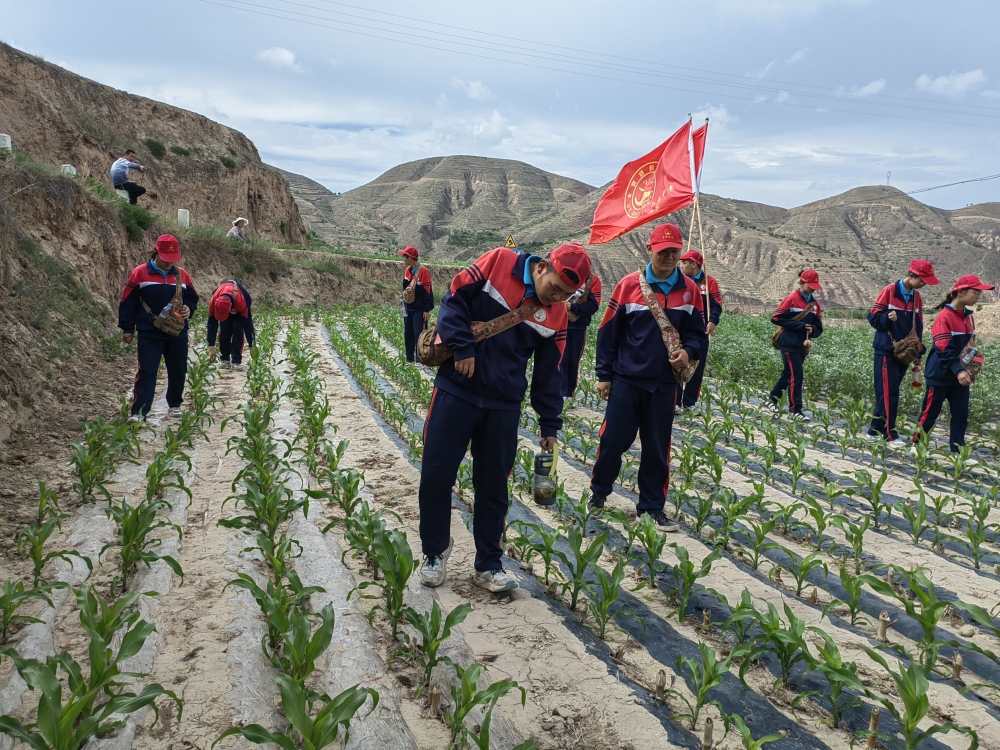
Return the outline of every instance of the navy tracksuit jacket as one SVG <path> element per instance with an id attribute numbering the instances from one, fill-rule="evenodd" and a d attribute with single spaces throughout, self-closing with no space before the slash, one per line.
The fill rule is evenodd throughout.
<path id="1" fill-rule="evenodd" d="M 638 513 L 651 513 L 663 510 L 669 489 L 669 466 L 673 419 L 679 391 L 661 334 L 641 292 L 638 273 L 631 273 L 618 283 L 606 310 L 597 337 L 596 369 L 598 381 L 612 383 L 591 482 L 592 495 L 607 498 L 619 476 L 623 454 L 630 449 L 638 433 L 642 447 L 638 478 L 639 492 Z M 654 293 L 680 337 L 682 345 L 690 359 L 702 359 L 707 343 L 702 300 L 695 282 L 676 269 L 677 279 L 667 298 L 654 284 Z"/>
<path id="2" fill-rule="evenodd" d="M 874 352 L 874 374 L 875 404 L 873 417 L 868 434 L 881 436 L 889 440 L 899 439 L 895 428 L 897 419 L 901 384 L 909 367 L 898 361 L 893 353 L 893 342 L 903 340 L 915 326 L 917 336 L 922 339 L 923 329 L 922 301 L 919 291 L 913 290 L 911 299 L 908 303 L 903 295 L 902 281 L 897 281 L 881 290 L 868 316 L 869 323 L 876 331 L 873 344 Z M 893 312 L 897 313 L 897 321 L 890 320 L 888 316 Z"/>
<path id="3" fill-rule="evenodd" d="M 928 434 L 933 429 L 945 401 L 949 403 L 951 414 L 949 446 L 952 452 L 957 452 L 959 446 L 964 445 L 968 420 L 969 400 L 971 387 L 961 385 L 956 376 L 965 369 L 960 357 L 962 350 L 977 333 L 972 309 L 966 308 L 960 311 L 947 304 L 937 316 L 932 327 L 933 344 L 925 368 L 926 391 L 918 425 Z"/>
<path id="4" fill-rule="evenodd" d="M 574 321 L 568 321 L 566 345 L 562 365 L 562 394 L 564 398 L 571 398 L 577 389 L 579 378 L 579 367 L 585 347 L 588 329 L 593 316 L 600 307 L 602 295 L 602 281 L 596 273 L 592 273 L 593 279 L 590 291 L 586 298 L 571 303 L 569 310 L 579 317 Z"/>
<path id="5" fill-rule="evenodd" d="M 412 304 L 403 303 L 405 308 L 404 337 L 407 362 L 415 362 L 416 343 L 421 332 L 427 327 L 422 313 L 431 311 L 434 305 L 430 272 L 426 267 L 421 265 L 416 272 L 417 276 L 414 301 Z M 404 272 L 403 283 L 404 290 L 409 286 L 414 277 L 414 269 L 406 267 Z"/>
<path id="6" fill-rule="evenodd" d="M 707 311 L 703 309 L 706 324 L 711 323 L 717 326 L 720 322 L 722 310 L 722 298 L 717 281 L 714 277 L 708 276 L 702 270 L 698 275 L 692 278 L 698 286 L 704 303 L 706 282 L 708 287 L 709 307 Z M 706 336 L 705 348 L 696 370 L 691 380 L 680 387 L 681 392 L 680 396 L 683 406 L 692 407 L 697 403 L 703 382 L 707 360 L 709 341 Z"/>
<path id="7" fill-rule="evenodd" d="M 214 347 L 218 335 L 221 361 L 241 365 L 244 339 L 250 347 L 254 347 L 255 333 L 252 315 L 252 298 L 243 285 L 235 281 L 226 281 L 221 284 L 213 294 L 209 304 L 209 314 L 207 326 L 207 339 L 209 347 Z M 219 320 L 217 301 L 221 297 L 227 297 L 229 301 L 229 312 L 225 319 Z"/>
<path id="8" fill-rule="evenodd" d="M 181 274 L 183 302 L 194 315 L 198 300 L 198 295 L 187 272 L 174 266 L 164 273 L 151 260 L 131 271 L 120 301 L 118 327 L 125 333 L 137 332 L 138 370 L 135 381 L 131 413 L 147 416 L 154 399 L 157 372 L 161 358 L 165 361 L 168 377 L 166 399 L 169 407 L 181 406 L 187 368 L 188 342 L 188 326 L 177 336 L 166 335 L 154 327 L 153 319 L 174 297 L 177 273 Z M 152 313 L 142 306 L 144 301 Z"/>
<path id="9" fill-rule="evenodd" d="M 771 400 L 776 403 L 784 390 L 788 389 L 789 403 L 789 413 L 802 413 L 803 405 L 802 393 L 803 379 L 804 344 L 807 337 L 805 329 L 807 325 L 813 326 L 809 339 L 817 339 L 822 333 L 823 327 L 819 302 L 814 297 L 809 301 L 803 296 L 800 290 L 796 290 L 782 301 L 772 317 L 772 323 L 781 326 L 785 329 L 779 341 L 780 349 L 783 365 L 783 372 L 770 394 Z M 793 319 L 805 310 L 810 301 L 813 305 L 812 311 L 799 321 Z"/>
<path id="10" fill-rule="evenodd" d="M 487 253 L 455 277 L 441 304 L 436 326 L 442 343 L 454 351 L 454 357 L 440 366 L 425 423 L 424 450 L 419 491 L 420 531 L 423 555 L 436 557 L 449 545 L 452 489 L 470 441 L 473 461 L 475 569 L 482 572 L 501 568 L 501 541 L 508 505 L 507 479 L 515 461 L 520 410 L 528 385 L 526 375 L 528 358 L 535 357 L 530 399 L 539 419 L 542 437 L 555 437 L 561 426 L 560 364 L 566 340 L 567 311 L 562 303 L 541 308 L 532 318 L 477 344 L 471 330 L 471 322 L 492 320 L 528 301 L 529 290 L 523 280 L 530 255 L 499 247 Z M 474 377 L 468 378 L 455 371 L 454 361 L 475 357 Z"/>

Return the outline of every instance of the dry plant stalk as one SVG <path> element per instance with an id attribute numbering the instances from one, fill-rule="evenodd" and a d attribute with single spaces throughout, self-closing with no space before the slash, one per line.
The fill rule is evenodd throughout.
<path id="1" fill-rule="evenodd" d="M 886 581 L 888 585 L 892 586 L 894 582 L 894 569 L 890 567 L 887 569 L 886 576 Z"/>
<path id="2" fill-rule="evenodd" d="M 866 745 L 866 750 L 872 750 L 876 747 L 877 739 L 874 733 L 877 732 L 879 723 L 880 713 L 880 709 L 877 707 L 873 707 L 870 718 L 869 729 L 873 734 L 869 736 Z"/>
<path id="3" fill-rule="evenodd" d="M 664 669 L 659 670 L 655 691 L 655 697 L 658 702 L 664 702 L 666 683 L 666 673 Z"/>
<path id="4" fill-rule="evenodd" d="M 439 691 L 436 688 L 432 688 L 430 695 L 430 716 L 433 718 L 437 716 L 439 711 L 439 706 L 441 695 Z"/>
<path id="5" fill-rule="evenodd" d="M 884 643 L 888 643 L 887 631 L 891 623 L 890 618 L 887 611 L 884 610 L 880 612 L 878 624 L 877 641 Z"/>
<path id="6" fill-rule="evenodd" d="M 714 742 L 713 740 L 714 724 L 712 718 L 706 717 L 702 739 L 701 750 L 712 750 Z"/>
<path id="7" fill-rule="evenodd" d="M 956 652 L 954 658 L 952 665 L 952 679 L 956 681 L 961 681 L 961 673 L 964 665 L 964 661 L 961 653 Z"/>
<path id="8" fill-rule="evenodd" d="M 707 628 L 711 626 L 711 613 L 710 609 L 706 608 L 703 611 L 703 616 L 702 627 Z"/>
<path id="9" fill-rule="evenodd" d="M 809 602 L 813 604 L 818 604 L 819 599 L 818 598 L 818 591 L 816 587 L 813 587 L 810 594 L 809 598 Z"/>

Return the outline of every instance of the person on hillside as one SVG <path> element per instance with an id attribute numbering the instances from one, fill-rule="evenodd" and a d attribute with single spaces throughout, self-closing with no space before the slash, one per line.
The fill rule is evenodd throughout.
<path id="1" fill-rule="evenodd" d="M 110 171 L 111 182 L 114 189 L 119 190 L 124 190 L 129 194 L 129 203 L 136 206 L 139 197 L 146 193 L 146 188 L 131 181 L 130 176 L 130 170 L 137 169 L 141 172 L 145 172 L 145 167 L 136 163 L 136 156 L 134 151 L 130 149 L 125 152 L 124 156 L 116 160 L 113 164 Z"/>
<path id="2" fill-rule="evenodd" d="M 177 266 L 181 259 L 178 240 L 173 235 L 162 235 L 156 241 L 155 250 L 149 261 L 136 267 L 129 276 L 120 301 L 118 326 L 123 332 L 123 342 L 130 344 L 137 332 L 138 370 L 134 386 L 130 423 L 144 421 L 152 405 L 155 394 L 156 378 L 161 358 L 165 362 L 168 380 L 166 395 L 169 416 L 180 416 L 182 399 L 187 369 L 188 345 L 188 319 L 195 311 L 199 297 L 187 272 Z M 174 337 L 154 326 L 154 320 L 174 298 L 178 274 L 181 280 L 183 303 L 179 311 L 171 311 L 184 319 L 183 330 Z"/>
<path id="3" fill-rule="evenodd" d="M 210 358 L 214 361 L 216 354 L 216 338 L 218 333 L 221 359 L 220 369 L 241 370 L 244 337 L 250 349 L 254 347 L 255 334 L 251 308 L 253 299 L 243 285 L 233 280 L 221 282 L 210 299 L 207 332 Z"/>
<path id="4" fill-rule="evenodd" d="M 586 282 L 591 270 L 590 258 L 580 244 L 564 244 L 554 249 L 545 259 L 505 247 L 491 250 L 454 278 L 441 303 L 436 327 L 442 343 L 455 355 L 440 366 L 425 422 L 423 459 L 419 489 L 420 530 L 423 558 L 419 573 L 421 584 L 435 588 L 444 582 L 451 548 L 452 488 L 471 441 L 474 494 L 475 585 L 494 593 L 517 589 L 517 580 L 503 569 L 501 542 L 509 500 L 507 481 L 516 457 L 521 406 L 527 387 L 527 361 L 533 357 L 530 403 L 538 415 L 542 451 L 553 452 L 562 423 L 561 364 L 566 339 L 567 311 L 563 303 Z M 473 321 L 489 322 L 520 308 L 525 319 L 478 344 L 471 330 Z"/>
<path id="5" fill-rule="evenodd" d="M 919 440 L 921 429 L 925 434 L 932 431 L 945 401 L 949 404 L 951 414 L 949 445 L 951 452 L 957 452 L 964 443 L 968 420 L 970 391 L 975 375 L 984 360 L 975 347 L 976 329 L 972 307 L 977 304 L 982 292 L 992 290 L 996 287 L 983 283 L 976 275 L 966 275 L 957 280 L 952 290 L 936 308 L 940 310 L 932 326 L 932 347 L 926 363 L 926 390 L 914 442 Z M 967 352 L 966 345 L 972 345 Z"/>
<path id="6" fill-rule="evenodd" d="M 707 343 L 702 300 L 696 283 L 676 267 L 684 245 L 680 229 L 669 222 L 654 228 L 646 247 L 651 260 L 642 271 L 627 275 L 616 286 L 597 333 L 596 370 L 599 396 L 608 402 L 592 475 L 590 507 L 600 512 L 619 475 L 623 454 L 631 448 L 638 433 L 641 442 L 638 514 L 650 514 L 661 531 L 677 531 L 678 525 L 664 513 L 669 483 L 669 462 L 674 414 L 680 388 L 674 373 L 703 358 Z M 646 286 L 679 337 L 679 347 L 669 353 L 656 317 L 660 311 L 652 311 L 645 290 Z"/>
<path id="7" fill-rule="evenodd" d="M 434 304 L 431 276 L 427 267 L 419 264 L 419 251 L 412 245 L 396 252 L 403 257 L 405 266 L 403 280 L 403 290 L 401 301 L 404 317 L 404 337 L 407 362 L 414 364 L 416 360 L 415 356 L 417 339 L 425 328 Z"/>
<path id="8" fill-rule="evenodd" d="M 227 232 L 227 237 L 235 238 L 244 243 L 247 241 L 246 228 L 249 221 L 241 216 L 232 222 L 232 228 Z"/>
<path id="9" fill-rule="evenodd" d="M 814 296 L 814 292 L 822 289 L 818 273 L 814 269 L 800 271 L 798 279 L 798 288 L 781 302 L 772 318 L 772 322 L 783 329 L 778 341 L 783 364 L 783 372 L 770 394 L 769 408 L 775 412 L 779 410 L 778 401 L 783 391 L 788 390 L 789 412 L 805 422 L 810 419 L 803 411 L 802 389 L 803 383 L 803 364 L 812 340 L 819 337 L 823 330 L 820 305 Z"/>
<path id="10" fill-rule="evenodd" d="M 931 263 L 923 260 L 912 260 L 906 277 L 885 287 L 880 293 L 868 315 L 868 321 L 876 331 L 873 344 L 874 352 L 874 378 L 875 404 L 873 417 L 867 434 L 870 439 L 886 439 L 892 448 L 903 448 L 909 443 L 900 438 L 895 428 L 897 419 L 901 384 L 909 365 L 896 358 L 893 344 L 904 341 L 913 331 L 919 343 L 917 347 L 920 353 L 912 364 L 914 372 L 919 372 L 923 350 L 922 337 L 924 324 L 920 289 L 926 286 L 939 284 Z"/>
<path id="11" fill-rule="evenodd" d="M 720 320 L 722 311 L 722 298 L 716 278 L 703 273 L 704 260 L 702 255 L 698 250 L 692 249 L 680 257 L 681 272 L 695 281 L 699 288 L 704 307 L 707 285 L 708 299 L 708 308 L 703 310 L 707 336 L 704 351 L 694 375 L 689 382 L 680 387 L 680 405 L 684 408 L 693 408 L 698 400 L 704 377 L 710 338 Z"/>
<path id="12" fill-rule="evenodd" d="M 602 283 L 600 277 L 592 271 L 583 288 L 564 303 L 567 309 L 568 317 L 567 340 L 562 365 L 562 384 L 561 393 L 564 398 L 572 398 L 576 391 L 579 379 L 579 365 L 583 355 L 587 337 L 587 333 L 592 317 L 600 307 L 602 295 Z"/>

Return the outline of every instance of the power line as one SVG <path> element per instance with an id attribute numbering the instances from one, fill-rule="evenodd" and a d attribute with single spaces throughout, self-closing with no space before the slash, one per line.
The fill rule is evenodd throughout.
<path id="1" fill-rule="evenodd" d="M 914 190 L 906 193 L 908 195 L 912 195 L 931 191 L 952 186 L 971 183 L 988 181 L 1000 178 L 1000 174 L 994 174 L 996 175 L 985 176 L 942 185 Z"/>
<path id="2" fill-rule="evenodd" d="M 760 99 L 740 96 L 735 94 L 678 87 L 631 79 L 609 76 L 470 52 L 427 44 L 410 39 L 389 37 L 344 27 L 343 25 L 365 28 L 384 33 L 426 39 L 410 32 L 400 32 L 317 16 L 280 9 L 243 0 L 198 0 L 204 3 L 251 14 L 274 18 L 304 25 L 335 30 L 350 34 L 493 61 L 593 78 L 687 93 L 692 93 L 760 103 Z M 831 107 L 823 107 L 828 111 L 909 121 L 1000 130 L 1000 126 L 974 123 L 910 117 L 879 112 Z M 765 99 L 767 103 L 782 106 L 813 110 L 816 106 L 786 101 Z M 519 55 L 568 64 L 584 64 L 542 55 L 518 52 Z M 438 39 L 430 39 L 439 43 L 481 48 L 482 44 L 470 44 Z M 591 66 L 628 74 L 632 71 L 621 68 L 590 63 Z M 744 85 L 710 81 L 703 81 L 710 85 L 743 88 L 754 88 Z M 844 100 L 840 97 L 823 96 L 797 92 L 798 97 Z M 874 106 L 898 108 L 903 106 L 874 102 L 857 102 L 865 106 Z M 490 47 L 489 51 L 513 55 L 509 50 Z M 298 16 L 326 21 L 334 25 L 291 17 Z M 641 75 L 670 76 L 640 72 Z M 772 92 L 789 93 L 774 89 L 766 89 Z M 931 112 L 944 112 L 940 110 L 921 110 Z M 974 115 L 981 118 L 987 115 Z"/>

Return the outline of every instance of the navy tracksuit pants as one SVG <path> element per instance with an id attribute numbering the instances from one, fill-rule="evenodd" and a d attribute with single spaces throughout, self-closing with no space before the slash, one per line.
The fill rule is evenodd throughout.
<path id="1" fill-rule="evenodd" d="M 144 418 L 150 411 L 155 395 L 157 373 L 161 359 L 165 362 L 168 378 L 166 397 L 168 406 L 177 408 L 181 405 L 186 376 L 188 352 L 188 332 L 186 328 L 182 333 L 175 337 L 156 332 L 138 331 L 137 338 L 138 369 L 134 386 L 131 414 L 141 413 Z"/>
<path id="2" fill-rule="evenodd" d="M 932 431 L 946 400 L 949 404 L 951 415 L 949 444 L 951 452 L 958 452 L 958 447 L 965 444 L 965 435 L 968 424 L 969 403 L 971 388 L 956 383 L 940 385 L 928 382 L 920 417 L 919 424 L 927 433 Z"/>
<path id="3" fill-rule="evenodd" d="M 694 373 L 690 381 L 686 384 L 678 386 L 681 389 L 680 398 L 681 403 L 686 407 L 692 407 L 697 403 L 703 382 L 708 353 L 708 343 L 706 343 L 702 356 Z"/>
<path id="4" fill-rule="evenodd" d="M 579 379 L 579 367 L 583 354 L 586 342 L 587 328 L 568 328 L 566 342 L 561 366 L 562 372 L 562 384 L 561 389 L 563 398 L 572 398 L 577 388 Z"/>
<path id="5" fill-rule="evenodd" d="M 419 489 L 420 533 L 423 555 L 432 557 L 442 554 L 449 545 L 451 523 L 452 491 L 460 465 L 471 442 L 474 487 L 473 534 L 476 547 L 475 566 L 476 571 L 492 571 L 501 567 L 502 548 L 501 543 L 509 501 L 508 478 L 515 461 L 520 410 L 516 408 L 506 410 L 481 408 L 435 387 L 425 423 L 423 459 Z"/>
<path id="6" fill-rule="evenodd" d="M 802 412 L 803 406 L 802 394 L 803 376 L 803 364 L 804 358 L 799 351 L 790 351 L 782 349 L 781 353 L 784 369 L 776 384 L 770 393 L 771 402 L 777 403 L 784 391 L 788 389 L 789 412 L 793 414 Z"/>
<path id="7" fill-rule="evenodd" d="M 219 339 L 220 357 L 223 362 L 230 361 L 234 364 L 240 364 L 242 360 L 242 355 L 244 343 L 244 324 L 246 319 L 243 315 L 233 314 L 219 325 Z"/>
<path id="8" fill-rule="evenodd" d="M 426 323 L 423 317 L 423 311 L 418 311 L 412 312 L 408 311 L 404 320 L 404 336 L 407 361 L 411 363 L 415 361 L 416 346 L 417 340 L 426 327 Z"/>
<path id="9" fill-rule="evenodd" d="M 637 513 L 653 513 L 664 509 L 669 487 L 669 467 L 673 421 L 678 393 L 677 387 L 661 386 L 662 391 L 650 392 L 617 378 L 612 383 L 604 420 L 600 432 L 599 448 L 592 475 L 591 490 L 593 495 L 606 497 L 612 492 L 621 468 L 623 454 L 631 448 L 638 433 L 641 440 L 641 455 L 638 475 L 639 497 Z"/>
<path id="10" fill-rule="evenodd" d="M 874 356 L 874 370 L 875 404 L 873 418 L 870 424 L 869 434 L 878 435 L 888 440 L 899 439 L 895 428 L 897 419 L 901 384 L 909 366 L 898 361 L 894 355 L 876 352 Z"/>

